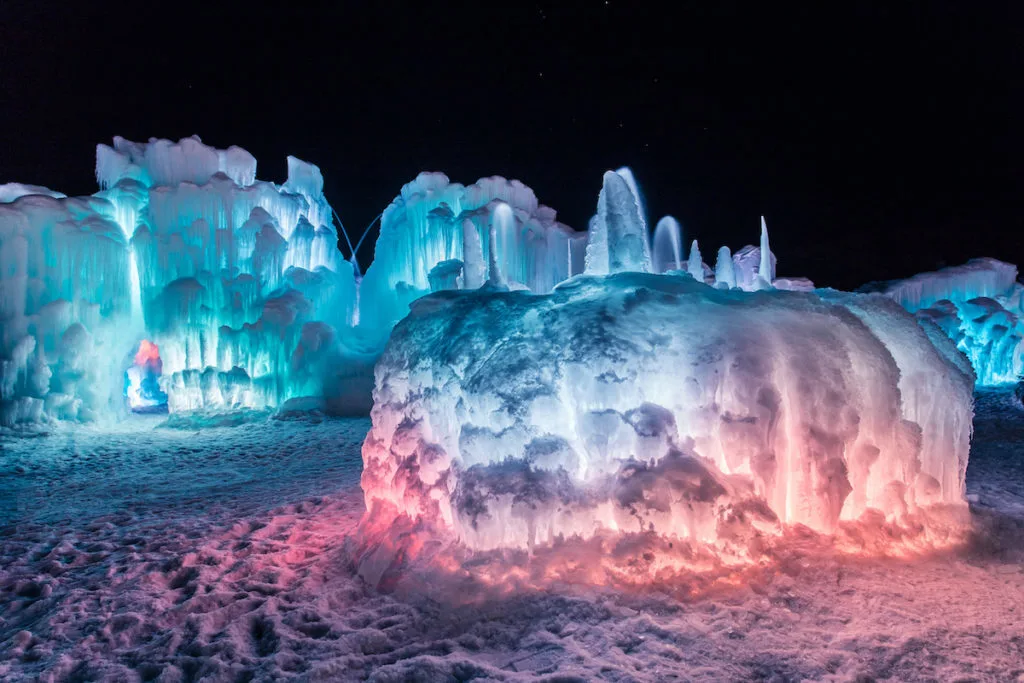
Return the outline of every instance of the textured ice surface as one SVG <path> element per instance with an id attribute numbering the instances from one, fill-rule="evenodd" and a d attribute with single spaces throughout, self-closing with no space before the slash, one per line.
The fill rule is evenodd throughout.
<path id="1" fill-rule="evenodd" d="M 932 341 L 913 317 L 884 296 L 722 291 L 681 275 L 624 274 L 577 278 L 540 297 L 523 293 L 445 292 L 417 301 L 410 316 L 397 326 L 377 367 L 373 427 L 364 447 L 363 487 L 375 521 L 406 515 L 449 530 L 471 548 L 534 547 L 566 537 L 612 532 L 644 532 L 737 550 L 759 532 L 797 523 L 829 533 L 842 522 L 879 514 L 895 524 L 928 518 L 932 510 L 961 506 L 971 426 L 973 377 L 952 344 L 938 336 Z"/>
<path id="2" fill-rule="evenodd" d="M 585 233 L 576 233 L 556 220 L 555 210 L 539 204 L 532 190 L 520 182 L 496 176 L 484 178 L 469 186 L 453 183 L 442 173 L 422 173 L 406 186 L 382 214 L 380 236 L 376 242 L 374 259 L 360 285 L 360 324 L 370 331 L 376 331 L 382 344 L 393 325 L 407 314 L 410 302 L 431 291 L 430 274 L 440 264 L 448 262 L 449 275 L 460 261 L 463 271 L 455 283 L 459 288 L 477 288 L 496 270 L 511 288 L 526 288 L 542 294 L 581 269 Z"/>
<path id="3" fill-rule="evenodd" d="M 925 320 L 935 323 L 970 360 L 977 377 L 977 383 L 983 386 L 1014 382 L 1024 373 L 1024 326 L 1021 322 L 1023 286 L 1017 282 L 1017 266 L 990 258 L 973 259 L 963 265 L 916 275 L 905 280 L 875 283 L 865 286 L 863 290 L 882 292 Z"/>
<path id="4" fill-rule="evenodd" d="M 149 339 L 159 346 L 162 374 L 159 380 L 172 410 L 277 405 L 295 396 L 328 395 L 345 400 L 348 373 L 360 367 L 364 392 L 368 362 L 345 346 L 355 307 L 355 284 L 351 265 L 341 258 L 317 167 L 289 157 L 289 178 L 283 186 L 255 180 L 256 159 L 238 147 L 218 151 L 193 137 L 175 143 L 160 139 L 138 144 L 116 137 L 113 147 L 98 145 L 96 173 L 103 190 L 90 197 L 68 198 L 34 188 L 10 188 L 3 195 L 14 200 L 0 206 L 0 425 L 50 418 L 88 419 L 124 411 L 125 374 L 142 339 Z"/>

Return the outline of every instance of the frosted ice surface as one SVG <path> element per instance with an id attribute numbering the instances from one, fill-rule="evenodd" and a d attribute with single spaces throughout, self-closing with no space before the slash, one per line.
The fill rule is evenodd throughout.
<path id="1" fill-rule="evenodd" d="M 808 293 L 723 291 L 678 276 L 624 273 L 603 277 L 580 277 L 543 296 L 474 292 L 444 292 L 416 303 L 410 316 L 394 332 L 377 369 L 373 426 L 364 446 L 363 485 L 370 517 L 380 521 L 404 514 L 450 532 L 472 548 L 529 547 L 565 536 L 643 530 L 711 544 L 728 544 L 738 528 L 771 529 L 796 522 L 824 532 L 874 509 L 894 523 L 926 523 L 936 506 L 962 506 L 972 408 L 972 377 L 953 361 L 956 349 L 935 344 L 912 316 L 882 297 L 834 293 L 824 298 Z"/>

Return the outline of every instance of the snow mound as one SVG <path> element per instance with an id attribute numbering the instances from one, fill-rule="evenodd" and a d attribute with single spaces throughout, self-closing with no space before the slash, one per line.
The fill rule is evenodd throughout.
<path id="1" fill-rule="evenodd" d="M 579 276 L 540 296 L 523 292 L 445 291 L 420 299 L 395 330 L 377 366 L 371 429 L 363 448 L 367 528 L 414 522 L 451 535 L 472 549 L 536 548 L 563 538 L 644 532 L 742 554 L 752 540 L 794 524 L 830 533 L 847 521 L 871 518 L 926 527 L 931 511 L 962 509 L 972 414 L 972 375 L 953 345 L 937 334 L 934 342 L 913 317 L 885 297 L 838 293 L 718 290 L 681 275 L 622 273 L 605 277 Z"/>

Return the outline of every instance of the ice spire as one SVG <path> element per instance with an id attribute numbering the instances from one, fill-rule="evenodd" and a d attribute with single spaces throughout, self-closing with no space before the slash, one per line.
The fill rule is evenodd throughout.
<path id="1" fill-rule="evenodd" d="M 616 171 L 626 182 L 630 189 L 633 195 L 637 205 L 639 213 L 645 224 L 647 219 L 645 204 L 638 184 L 632 171 L 628 166 L 623 166 Z"/>
<path id="2" fill-rule="evenodd" d="M 627 181 L 618 173 L 609 171 L 604 174 L 602 191 L 599 196 L 597 228 L 598 233 L 604 233 L 607 242 L 608 272 L 613 273 L 626 271 L 639 272 L 651 272 L 651 261 L 646 226 L 639 209 L 636 198 Z"/>
<path id="3" fill-rule="evenodd" d="M 716 262 L 715 273 L 716 286 L 720 288 L 732 288 L 736 287 L 736 280 L 733 259 L 729 247 L 724 246 L 719 249 Z"/>
<path id="4" fill-rule="evenodd" d="M 690 251 L 687 269 L 692 277 L 699 282 L 704 282 L 704 268 L 702 259 L 697 240 L 693 240 Z"/>
<path id="5" fill-rule="evenodd" d="M 497 248 L 498 244 L 497 239 L 499 234 L 506 235 L 513 229 L 515 219 L 511 207 L 503 202 L 499 202 L 495 208 L 490 222 L 489 235 L 489 250 L 488 283 L 495 286 L 501 286 L 505 285 L 498 261 Z"/>
<path id="6" fill-rule="evenodd" d="M 764 216 L 761 216 L 760 260 L 758 276 L 763 281 L 765 285 L 770 287 L 773 280 L 771 270 L 771 254 L 768 233 Z"/>
<path id="7" fill-rule="evenodd" d="M 654 234 L 652 254 L 652 264 L 655 272 L 664 272 L 670 270 L 682 270 L 681 226 L 673 216 L 665 216 L 657 224 Z"/>
<path id="8" fill-rule="evenodd" d="M 485 268 L 480 237 L 474 224 L 471 220 L 465 218 L 462 222 L 463 240 L 463 289 L 479 289 L 485 281 Z"/>

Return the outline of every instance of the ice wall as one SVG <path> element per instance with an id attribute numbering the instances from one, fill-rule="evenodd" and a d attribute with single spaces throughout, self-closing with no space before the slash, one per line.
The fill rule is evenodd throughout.
<path id="1" fill-rule="evenodd" d="M 755 292 L 715 289 L 684 275 L 622 274 L 577 277 L 545 295 L 481 290 L 441 292 L 416 302 L 409 317 L 398 324 L 377 367 L 372 429 L 364 445 L 363 486 L 370 520 L 377 524 L 409 518 L 450 533 L 473 549 L 528 548 L 564 537 L 646 531 L 713 546 L 796 523 L 827 533 L 868 513 L 909 528 L 927 528 L 933 511 L 962 506 L 972 413 L 972 375 L 953 345 L 934 342 L 913 317 L 885 297 L 836 293 Z"/>
<path id="2" fill-rule="evenodd" d="M 256 160 L 242 148 L 216 149 L 193 137 L 176 142 L 154 139 L 142 144 L 115 137 L 113 147 L 97 146 L 96 175 L 102 190 L 92 197 L 66 198 L 32 194 L 40 189 L 8 185 L 0 195 L 14 200 L 0 206 L 0 262 L 3 339 L 0 351 L 3 423 L 116 414 L 124 407 L 125 374 L 142 339 L 152 340 L 159 349 L 162 373 L 159 381 L 173 410 L 279 405 L 290 398 L 340 390 L 333 368 L 348 356 L 365 365 L 348 340 L 355 309 L 355 283 L 351 265 L 341 258 L 319 168 L 289 156 L 289 177 L 283 186 L 256 180 Z"/>
<path id="3" fill-rule="evenodd" d="M 136 350 L 122 341 L 133 334 L 131 251 L 112 204 L 99 197 L 70 198 L 8 192 L 6 196 L 19 195 L 12 202 L 0 204 L 0 425 L 39 421 L 47 416 L 69 419 L 90 419 L 116 405 L 123 388 L 124 371 L 114 372 L 108 359 L 116 357 L 118 363 Z"/>
<path id="4" fill-rule="evenodd" d="M 453 183 L 442 173 L 422 173 L 407 185 L 383 213 L 373 261 L 360 285 L 360 325 L 370 331 L 376 331 L 382 345 L 393 325 L 407 314 L 410 302 L 431 291 L 431 272 L 442 263 L 448 263 L 445 277 L 450 281 L 457 262 L 470 269 L 456 276 L 455 285 L 460 288 L 477 286 L 482 276 L 481 266 L 493 258 L 503 278 L 512 289 L 525 288 L 538 293 L 548 292 L 558 283 L 580 271 L 585 233 L 577 233 L 557 221 L 555 211 L 538 203 L 535 193 L 521 182 L 496 176 L 481 179 L 469 186 Z M 493 225 L 496 209 L 507 206 L 512 215 L 499 226 Z M 472 255 L 464 254 L 468 243 Z M 492 226 L 495 239 L 491 242 Z"/>
<path id="5" fill-rule="evenodd" d="M 908 279 L 868 284 L 862 290 L 880 292 L 893 299 L 928 323 L 933 323 L 946 334 L 969 359 L 974 369 L 979 385 L 993 385 L 1018 381 L 1024 371 L 1024 324 L 1020 321 L 1024 312 L 1021 295 L 1024 289 L 1017 281 L 1017 266 L 990 258 L 973 259 L 963 265 L 915 275 Z"/>

